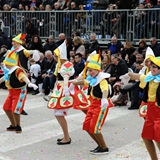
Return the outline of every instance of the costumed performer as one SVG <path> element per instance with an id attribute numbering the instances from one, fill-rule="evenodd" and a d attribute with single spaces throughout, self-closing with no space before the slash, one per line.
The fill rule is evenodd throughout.
<path id="1" fill-rule="evenodd" d="M 101 71 L 101 60 L 99 54 L 95 54 L 97 55 L 92 56 L 89 62 L 88 61 L 87 70 L 89 75 L 87 77 L 84 81 L 84 85 L 88 85 L 88 89 L 89 99 L 91 103 L 88 109 L 83 125 L 83 130 L 86 130 L 93 140 L 97 143 L 98 147 L 97 146 L 94 150 L 90 150 L 90 153 L 95 154 L 104 154 L 109 153 L 109 150 L 104 140 L 103 136 L 101 132 L 101 129 L 103 125 L 108 112 L 109 105 L 110 105 L 107 99 L 107 98 L 109 95 L 109 87 L 108 83 L 106 79 L 110 77 L 110 75 L 111 74 L 99 72 Z"/>
<path id="2" fill-rule="evenodd" d="M 145 144 L 147 150 L 152 160 L 158 160 L 158 159 L 154 143 L 153 141 L 155 141 L 157 145 L 159 150 L 160 150 L 160 98 L 159 100 L 160 94 L 160 57 L 158 57 L 150 56 L 151 65 L 150 68 L 151 71 L 146 75 L 142 75 L 134 73 L 128 73 L 131 79 L 136 80 L 140 80 L 141 86 L 142 87 L 144 88 L 143 96 L 142 100 L 147 103 L 147 111 L 143 128 L 142 133 L 141 135 Z"/>
<path id="3" fill-rule="evenodd" d="M 150 61 L 150 56 L 154 56 L 155 58 L 155 56 L 152 49 L 149 47 L 148 47 L 146 51 L 145 58 L 143 62 L 143 66 L 144 66 L 140 72 L 138 73 L 140 74 L 147 75 L 150 71 L 150 64 L 151 66 Z M 144 118 L 145 119 L 147 111 L 147 103 L 142 101 L 139 108 L 139 116 Z M 141 89 L 143 87 L 143 83 L 141 88 L 141 82 L 139 85 Z"/>
<path id="4" fill-rule="evenodd" d="M 64 41 L 58 48 L 54 50 L 54 54 L 55 59 L 57 62 L 56 68 L 54 74 L 57 78 L 57 81 L 54 87 L 53 92 L 50 99 L 48 103 L 48 108 L 50 109 L 54 109 L 54 114 L 56 118 L 62 129 L 64 136 L 63 138 L 57 139 L 57 144 L 60 145 L 64 145 L 69 144 L 71 143 L 71 139 L 69 135 L 67 122 L 64 116 L 68 114 L 67 113 L 68 109 L 74 106 L 74 105 L 78 105 L 82 104 L 87 105 L 87 100 L 85 96 L 82 91 L 80 91 L 78 87 L 74 87 L 74 95 L 70 93 L 69 88 L 72 83 L 74 79 L 74 75 L 73 77 L 75 71 L 72 63 L 67 60 L 67 53 L 66 46 L 66 42 Z"/>
<path id="5" fill-rule="evenodd" d="M 37 50 L 29 50 L 25 49 L 22 45 L 24 38 L 25 40 L 26 34 L 23 34 L 21 33 L 16 36 L 17 37 L 12 38 L 12 46 L 11 50 L 8 50 L 7 54 L 14 53 L 16 55 L 15 59 L 16 57 L 17 66 L 21 67 L 27 74 L 27 77 L 29 73 L 28 64 L 28 60 L 31 56 L 32 54 L 32 58 L 37 62 L 40 58 L 40 56 Z M 23 110 L 21 114 L 25 115 L 29 115 Z"/>
<path id="6" fill-rule="evenodd" d="M 3 62 L 5 66 L 5 72 L 4 76 L 0 79 L 0 83 L 4 82 L 5 80 L 5 84 L 8 89 L 9 93 L 4 103 L 3 108 L 11 123 L 11 124 L 7 129 L 7 131 L 16 131 L 16 133 L 21 133 L 22 131 L 21 125 L 20 122 L 20 115 L 23 109 L 26 98 L 27 91 L 26 89 L 26 85 L 29 85 L 27 86 L 33 88 L 36 90 L 38 87 L 34 84 L 31 83 L 29 79 L 28 79 L 24 70 L 18 66 L 17 67 L 17 62 L 16 55 L 13 53 L 8 53 Z"/>

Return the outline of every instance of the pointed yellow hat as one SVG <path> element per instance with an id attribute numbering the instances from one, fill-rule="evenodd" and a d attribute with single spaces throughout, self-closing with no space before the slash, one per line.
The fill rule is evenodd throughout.
<path id="1" fill-rule="evenodd" d="M 94 54 L 96 55 L 91 56 L 87 66 L 89 68 L 95 69 L 100 71 L 101 69 L 101 58 L 99 54 Z"/>
<path id="2" fill-rule="evenodd" d="M 20 44 L 22 44 L 22 40 L 25 39 L 26 35 L 27 34 L 24 34 L 20 33 L 20 34 L 13 38 L 12 40 Z"/>

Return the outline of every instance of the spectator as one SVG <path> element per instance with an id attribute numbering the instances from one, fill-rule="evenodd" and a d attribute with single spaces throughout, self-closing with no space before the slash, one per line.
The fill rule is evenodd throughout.
<path id="1" fill-rule="evenodd" d="M 45 69 L 47 61 L 44 57 L 44 54 L 42 53 L 38 53 L 40 54 L 40 58 L 38 62 L 36 63 L 40 65 L 41 71 L 39 74 L 38 80 L 37 81 L 39 89 L 40 92 L 42 89 L 42 85 L 43 81 L 42 77 L 42 73 L 45 73 L 46 69 L 46 67 Z"/>
<path id="2" fill-rule="evenodd" d="M 84 46 L 81 38 L 77 36 L 78 37 L 74 37 L 73 42 L 74 46 L 73 46 L 75 53 L 85 52 L 85 47 Z"/>
<path id="3" fill-rule="evenodd" d="M 111 43 L 108 44 L 108 49 L 111 50 L 112 54 L 119 53 L 123 47 L 122 43 L 119 41 L 118 40 L 116 36 L 113 36 L 111 39 Z"/>
<path id="4" fill-rule="evenodd" d="M 102 20 L 100 24 L 101 24 L 102 38 L 105 38 L 105 34 L 106 35 L 114 36 L 113 35 L 115 31 L 115 28 L 113 28 L 116 22 L 117 22 L 117 18 L 118 18 L 117 12 L 115 12 L 111 11 L 115 9 L 115 8 L 113 4 L 110 4 L 108 8 L 107 8 L 105 12 L 102 16 Z"/>
<path id="5" fill-rule="evenodd" d="M 131 106 L 128 108 L 129 110 L 138 109 L 140 105 L 139 97 L 139 93 L 141 90 L 139 86 L 139 82 L 135 81 L 132 81 L 127 84 L 122 86 L 124 87 L 120 89 L 121 94 L 120 92 L 120 94 L 114 102 L 115 104 L 115 102 L 118 103 L 119 101 L 124 95 L 125 94 L 129 91 L 131 91 Z M 135 73 L 139 73 L 143 67 L 142 65 L 142 61 L 136 61 L 136 68 Z"/>
<path id="6" fill-rule="evenodd" d="M 44 48 L 44 52 L 47 52 L 45 51 L 50 50 L 52 52 L 58 47 L 56 43 L 54 42 L 54 38 L 51 34 L 48 39 L 46 44 L 45 44 L 43 48 Z"/>
<path id="7" fill-rule="evenodd" d="M 43 96 L 48 93 L 48 86 L 49 88 L 49 96 L 51 95 L 54 85 L 55 81 L 56 81 L 55 77 L 53 73 L 54 73 L 56 63 L 53 56 L 52 52 L 48 50 L 48 51 L 45 52 L 45 56 L 47 60 L 47 62 L 45 66 L 45 68 L 42 72 L 42 75 L 43 83 L 41 92 L 38 94 L 36 95 L 40 96 Z"/>
<path id="8" fill-rule="evenodd" d="M 139 4 L 139 5 L 135 14 L 135 18 L 136 16 L 135 21 L 136 19 L 135 24 L 136 24 L 135 28 L 136 38 L 139 38 L 137 39 L 141 38 L 141 32 L 142 28 L 141 28 L 146 22 L 147 12 L 144 10 L 140 10 L 142 9 L 146 8 L 145 7 L 143 3 Z"/>
<path id="9" fill-rule="evenodd" d="M 29 61 L 30 61 L 30 65 L 31 65 L 29 73 L 30 73 L 31 83 L 36 84 L 38 87 L 38 78 L 39 74 L 41 71 L 40 65 L 36 63 L 34 59 L 31 58 Z M 36 91 L 35 89 L 32 95 L 35 95 L 39 93 L 39 89 L 37 87 Z"/>
<path id="10" fill-rule="evenodd" d="M 39 52 L 43 52 L 43 48 L 41 38 L 37 35 L 33 35 L 35 36 L 32 36 L 31 42 L 29 46 L 29 49 L 32 50 L 39 50 Z"/>
<path id="11" fill-rule="evenodd" d="M 130 67 L 131 67 L 136 60 L 135 54 L 134 56 L 133 54 L 135 50 L 135 49 L 131 42 L 125 42 L 123 46 L 125 47 L 121 50 L 121 55 L 123 60 L 125 60 L 129 68 Z"/>
<path id="12" fill-rule="evenodd" d="M 75 51 L 73 50 L 71 50 L 69 54 L 71 56 L 69 57 L 74 56 L 75 56 Z"/>
<path id="13" fill-rule="evenodd" d="M 87 55 L 91 53 L 95 50 L 96 50 L 98 54 L 100 48 L 99 45 L 98 41 L 96 39 L 96 34 L 95 33 L 91 33 L 90 36 L 90 42 L 87 44 L 86 49 L 86 53 Z"/>
<path id="14" fill-rule="evenodd" d="M 70 57 L 70 61 L 73 65 L 74 66 L 75 66 L 76 63 L 75 58 L 76 57 L 72 56 Z M 75 68 L 76 67 L 74 67 L 74 68 Z"/>
<path id="15" fill-rule="evenodd" d="M 79 76 L 78 75 L 83 71 L 85 65 L 85 61 L 86 60 L 82 59 L 82 55 L 79 53 L 78 52 L 75 56 L 75 63 L 76 61 L 75 68 L 75 72 L 74 76 L 75 78 Z"/>
<path id="16" fill-rule="evenodd" d="M 147 48 L 147 44 L 145 39 L 140 39 L 138 48 L 135 50 L 137 52 L 141 54 L 145 57 L 146 50 Z"/>
<path id="17" fill-rule="evenodd" d="M 103 56 L 102 65 L 102 71 L 106 73 L 110 73 L 111 71 L 111 59 L 110 55 L 107 54 Z"/>
<path id="18" fill-rule="evenodd" d="M 126 74 L 127 72 L 128 74 L 128 68 L 124 60 L 120 59 L 118 55 L 119 54 L 112 54 L 111 57 L 111 61 L 112 65 L 111 67 L 111 71 L 109 72 L 111 75 L 109 79 L 109 83 L 113 86 L 117 81 L 120 81 L 119 77 L 122 75 Z"/>
<path id="19" fill-rule="evenodd" d="M 0 32 L 0 49 L 2 45 L 8 46 L 7 47 L 7 49 L 11 49 L 12 45 L 10 40 L 7 35 L 3 32 Z"/>
<path id="20" fill-rule="evenodd" d="M 38 29 L 32 24 L 30 20 L 26 20 L 25 23 L 26 23 L 26 27 L 27 39 L 28 39 L 27 41 L 28 43 L 31 39 L 33 35 L 38 35 Z"/>
<path id="21" fill-rule="evenodd" d="M 155 57 L 160 56 L 160 43 L 159 45 L 155 37 L 151 37 L 150 39 L 151 47 L 152 51 L 153 49 L 154 55 L 157 56 Z"/>
<path id="22" fill-rule="evenodd" d="M 61 10 L 69 10 L 70 5 L 72 1 L 73 0 L 65 0 L 64 4 L 61 6 Z"/>
<path id="23" fill-rule="evenodd" d="M 58 47 L 60 45 L 64 42 L 65 38 L 65 34 L 64 33 L 60 33 L 58 36 L 58 41 L 56 43 Z"/>

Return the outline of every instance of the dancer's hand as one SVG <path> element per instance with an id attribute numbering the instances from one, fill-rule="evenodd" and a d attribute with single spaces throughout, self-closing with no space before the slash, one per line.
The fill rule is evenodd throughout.
<path id="1" fill-rule="evenodd" d="M 33 88 L 35 91 L 38 87 L 38 86 L 30 82 L 28 85 L 29 88 Z"/>
<path id="2" fill-rule="evenodd" d="M 107 99 L 106 98 L 102 98 L 101 101 L 101 108 L 104 109 L 108 107 L 108 103 L 109 104 Z"/>

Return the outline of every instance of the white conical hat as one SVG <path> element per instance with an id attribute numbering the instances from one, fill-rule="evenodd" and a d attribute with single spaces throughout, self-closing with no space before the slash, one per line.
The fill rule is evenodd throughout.
<path id="1" fill-rule="evenodd" d="M 97 52 L 96 50 L 94 51 L 88 56 L 87 61 L 90 61 L 92 56 L 93 56 L 98 53 Z"/>
<path id="2" fill-rule="evenodd" d="M 155 57 L 153 50 L 149 47 L 147 47 L 147 48 L 144 61 L 142 61 L 144 62 L 140 65 L 145 66 L 145 62 L 149 57 L 150 59 L 150 55 L 151 56 Z"/>
<path id="3" fill-rule="evenodd" d="M 153 50 L 149 47 L 148 46 L 146 52 L 145 56 L 145 60 L 149 58 L 149 56 L 154 56 L 155 57 Z"/>
<path id="4" fill-rule="evenodd" d="M 64 41 L 59 47 L 54 50 L 54 52 L 59 58 L 60 56 L 60 60 L 61 59 L 67 60 L 67 50 L 66 41 Z"/>

